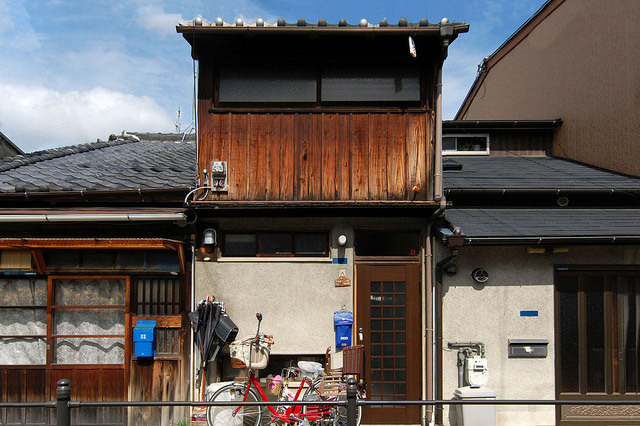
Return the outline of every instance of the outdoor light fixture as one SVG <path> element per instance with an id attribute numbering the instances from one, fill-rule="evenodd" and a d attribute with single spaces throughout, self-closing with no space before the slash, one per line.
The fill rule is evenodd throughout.
<path id="1" fill-rule="evenodd" d="M 209 228 L 204 231 L 202 245 L 206 247 L 207 246 L 216 246 L 217 244 L 217 233 L 215 229 Z"/>
<path id="2" fill-rule="evenodd" d="M 337 240 L 339 245 L 342 246 L 344 246 L 345 245 L 347 241 L 347 237 L 343 234 L 341 234 L 338 238 Z"/>

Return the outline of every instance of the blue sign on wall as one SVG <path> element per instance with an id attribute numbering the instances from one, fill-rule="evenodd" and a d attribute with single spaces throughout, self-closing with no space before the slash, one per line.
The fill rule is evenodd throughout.
<path id="1" fill-rule="evenodd" d="M 538 315 L 538 311 L 536 310 L 524 310 L 520 311 L 520 316 L 523 317 L 537 317 Z"/>

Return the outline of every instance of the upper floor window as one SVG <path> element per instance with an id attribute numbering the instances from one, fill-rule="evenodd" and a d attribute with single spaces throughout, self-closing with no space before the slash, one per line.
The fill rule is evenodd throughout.
<path id="1" fill-rule="evenodd" d="M 394 105 L 399 104 L 419 105 L 421 98 L 420 71 L 415 64 L 383 65 L 372 63 L 363 63 L 356 65 L 345 65 L 341 63 L 329 63 L 320 65 L 291 63 L 271 66 L 247 64 L 224 64 L 219 67 L 217 103 L 222 106 L 252 104 L 280 104 L 288 106 L 323 105 L 365 104 Z"/>
<path id="2" fill-rule="evenodd" d="M 443 137 L 443 155 L 489 155 L 489 134 L 466 134 L 454 135 L 449 134 Z"/>
<path id="3" fill-rule="evenodd" d="M 246 232 L 224 232 L 222 252 L 223 256 L 240 257 L 267 256 L 328 256 L 329 251 L 328 238 L 329 234 L 325 231 L 252 231 Z"/>

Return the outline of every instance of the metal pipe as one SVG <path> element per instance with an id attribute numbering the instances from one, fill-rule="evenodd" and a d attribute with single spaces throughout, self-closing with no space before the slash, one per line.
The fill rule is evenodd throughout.
<path id="1" fill-rule="evenodd" d="M 422 292 L 421 302 L 422 304 L 422 319 L 423 339 L 421 340 L 422 356 L 421 362 L 422 382 L 422 399 L 432 399 L 433 395 L 432 382 L 432 366 L 429 362 L 429 352 L 432 352 L 431 340 L 432 338 L 432 328 L 431 315 L 428 315 L 427 307 L 431 305 L 432 296 L 431 291 L 432 273 L 431 269 L 432 265 L 431 230 L 431 223 L 428 223 L 426 228 L 424 245 L 425 251 L 423 265 L 424 288 Z M 430 406 L 420 408 L 422 412 L 421 420 L 423 426 L 426 426 L 427 422 L 431 417 L 432 409 Z"/>
<path id="2" fill-rule="evenodd" d="M 47 222 L 90 222 L 113 221 L 123 222 L 148 221 L 186 221 L 187 217 L 185 213 L 141 213 L 119 214 L 102 214 L 96 213 L 94 214 L 37 214 L 31 215 L 27 214 L 7 215 L 0 215 L 0 223 L 9 223 L 13 222 L 20 223 Z"/>

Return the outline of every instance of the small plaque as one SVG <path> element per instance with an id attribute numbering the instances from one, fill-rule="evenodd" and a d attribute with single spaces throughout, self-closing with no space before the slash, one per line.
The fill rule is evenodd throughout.
<path id="1" fill-rule="evenodd" d="M 339 278 L 338 278 L 334 281 L 335 287 L 346 287 L 351 286 L 351 279 L 347 278 L 344 274 L 341 274 Z"/>

